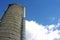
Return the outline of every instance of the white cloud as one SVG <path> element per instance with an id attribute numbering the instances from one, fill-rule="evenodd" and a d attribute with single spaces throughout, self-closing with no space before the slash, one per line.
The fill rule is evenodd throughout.
<path id="1" fill-rule="evenodd" d="M 51 31 L 55 26 L 56 25 L 52 24 L 48 26 L 48 27 Z"/>
<path id="2" fill-rule="evenodd" d="M 48 25 L 48 29 L 46 28 L 47 27 L 41 24 L 38 24 L 38 23 L 32 20 L 33 21 L 30 21 L 26 20 L 26 40 L 52 40 L 60 38 L 60 35 L 57 33 L 60 33 L 60 31 L 58 30 L 53 31 L 54 28 L 58 26 L 58 23 L 57 25 L 51 24 L 53 25 Z"/>

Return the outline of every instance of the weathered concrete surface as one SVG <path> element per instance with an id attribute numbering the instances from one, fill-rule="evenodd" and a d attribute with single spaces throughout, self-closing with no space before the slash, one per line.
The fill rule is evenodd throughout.
<path id="1" fill-rule="evenodd" d="M 10 4 L 8 8 L 5 12 L 0 23 L 0 40 L 20 40 L 21 38 L 21 34 L 20 36 L 21 32 L 21 29 L 22 25 L 21 27 L 22 23 L 22 18 L 23 14 L 22 16 L 23 12 L 23 7 L 16 4 Z"/>

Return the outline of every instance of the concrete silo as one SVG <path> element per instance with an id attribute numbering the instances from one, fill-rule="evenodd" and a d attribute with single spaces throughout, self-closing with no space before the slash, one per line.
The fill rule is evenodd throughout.
<path id="1" fill-rule="evenodd" d="M 9 6 L 2 17 L 0 24 L 0 40 L 21 40 L 21 34 L 20 36 L 21 32 L 22 28 L 21 30 L 22 24 L 23 15 L 24 11 L 23 13 L 24 9 L 25 8 L 21 6 L 16 4 L 9 4 Z"/>

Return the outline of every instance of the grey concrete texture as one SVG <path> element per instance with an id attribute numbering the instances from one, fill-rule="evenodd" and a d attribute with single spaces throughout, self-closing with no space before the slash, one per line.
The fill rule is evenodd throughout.
<path id="1" fill-rule="evenodd" d="M 6 11 L 5 12 L 1 20 L 0 25 L 0 40 L 21 40 L 21 34 L 20 36 L 21 32 L 21 29 L 22 25 L 21 27 L 22 23 L 23 11 L 23 7 L 16 4 L 10 4 Z"/>

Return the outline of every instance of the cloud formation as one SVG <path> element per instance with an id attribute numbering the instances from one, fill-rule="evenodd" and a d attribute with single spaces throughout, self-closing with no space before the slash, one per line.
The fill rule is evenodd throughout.
<path id="1" fill-rule="evenodd" d="M 26 20 L 26 40 L 60 40 L 59 37 L 60 39 L 60 30 L 58 30 L 58 29 L 60 25 L 60 23 L 58 23 L 55 25 L 53 24 L 45 26 L 41 24 L 39 24 L 36 22 L 32 20 L 33 21 L 30 21 Z"/>

